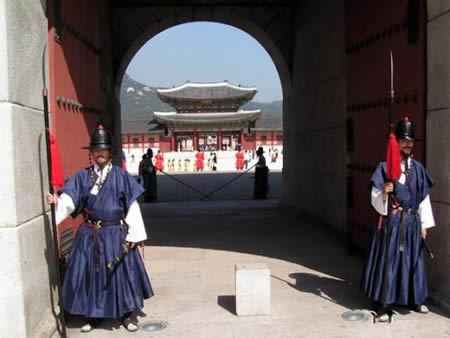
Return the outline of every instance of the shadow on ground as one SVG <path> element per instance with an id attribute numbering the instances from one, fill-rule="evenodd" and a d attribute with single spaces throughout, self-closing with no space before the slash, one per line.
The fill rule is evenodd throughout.
<path id="1" fill-rule="evenodd" d="M 272 273 L 272 278 L 280 281 L 299 291 L 313 294 L 351 309 L 356 308 L 367 307 L 369 303 L 364 297 L 354 297 L 359 291 L 359 278 L 362 267 L 362 258 L 351 254 L 345 235 L 324 225 L 302 219 L 296 213 L 280 208 L 277 200 L 254 201 L 249 199 L 239 201 L 214 201 L 141 204 L 149 238 L 146 244 L 151 246 L 199 248 L 242 253 L 272 258 L 298 264 L 320 274 L 291 272 L 289 282 Z M 218 304 L 234 314 L 233 301 L 229 296 L 219 296 Z"/>

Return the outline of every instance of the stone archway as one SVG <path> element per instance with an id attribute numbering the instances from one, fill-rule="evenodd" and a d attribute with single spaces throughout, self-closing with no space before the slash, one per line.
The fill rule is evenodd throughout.
<path id="1" fill-rule="evenodd" d="M 83 2 L 95 5 L 97 12 L 91 14 L 88 7 L 76 6 L 82 1 L 64 1 L 75 7 L 67 12 L 77 18 L 85 18 L 88 11 L 90 22 L 103 40 L 93 46 L 91 31 L 79 32 L 87 26 L 79 20 L 61 28 L 74 39 L 95 54 L 91 65 L 100 75 L 94 86 L 101 88 L 100 113 L 94 108 L 92 114 L 105 115 L 112 111 L 120 111 L 119 103 L 115 99 L 114 87 L 126 62 L 139 46 L 139 37 L 145 40 L 163 30 L 181 23 L 202 20 L 230 24 L 249 33 L 263 45 L 274 60 L 282 81 L 284 101 L 284 140 L 283 204 L 295 207 L 302 212 L 342 230 L 346 230 L 346 187 L 347 183 L 345 25 L 345 1 L 333 1 L 324 6 L 318 1 L 258 0 L 213 1 L 193 0 L 184 1 L 166 0 L 100 0 Z M 18 1 L 3 1 L 0 7 L 1 27 L 0 34 L 5 42 L 0 53 L 0 65 L 5 75 L 0 86 L 2 113 L 1 133 L 5 162 L 2 168 L 3 178 L 0 190 L 5 197 L 0 225 L 0 237 L 5 244 L 2 253 L 7 259 L 0 264 L 0 270 L 9 272 L 1 277 L 3 303 L 11 305 L 0 324 L 4 331 L 16 332 L 21 336 L 36 336 L 44 332 L 52 333 L 56 326 L 52 305 L 53 277 L 51 251 L 52 243 L 47 220 L 48 209 L 43 198 L 46 188 L 42 114 L 42 66 L 41 53 L 43 45 L 50 39 L 48 22 L 42 1 L 22 0 Z M 450 7 L 442 2 L 427 1 L 427 115 L 426 154 L 429 170 L 439 183 L 432 196 L 438 226 L 429 241 L 437 258 L 431 267 L 431 288 L 444 305 L 448 306 L 449 290 L 448 228 L 449 198 L 447 132 L 449 125 L 449 39 Z M 52 9 L 54 1 L 49 1 L 45 9 Z M 120 115 L 113 115 L 111 119 L 120 120 Z"/>
<path id="2" fill-rule="evenodd" d="M 115 79 L 114 88 L 116 97 L 118 97 L 121 81 L 130 62 L 139 49 L 154 36 L 167 29 L 185 23 L 202 21 L 226 24 L 237 28 L 247 33 L 260 43 L 272 58 L 279 75 L 282 84 L 283 96 L 287 96 L 291 90 L 292 80 L 292 45 L 293 40 L 292 33 L 285 24 L 293 20 L 291 6 L 286 3 L 275 6 L 254 5 L 246 7 L 240 7 L 236 9 L 213 6 L 207 7 L 175 7 L 175 10 L 169 10 L 171 6 L 165 7 L 155 7 L 151 6 L 134 8 L 126 6 L 113 8 L 112 13 L 112 37 L 117 36 L 128 42 L 119 46 L 122 48 L 113 51 L 113 63 Z M 268 11 L 268 8 L 274 8 L 274 11 Z M 134 30 L 130 27 L 140 27 Z M 151 16 L 154 20 L 147 20 Z"/>

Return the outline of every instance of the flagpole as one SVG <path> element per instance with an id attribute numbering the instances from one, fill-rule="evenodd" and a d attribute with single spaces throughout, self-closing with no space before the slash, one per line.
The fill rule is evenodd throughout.
<path id="1" fill-rule="evenodd" d="M 385 225 L 385 246 L 384 269 L 381 301 L 384 308 L 388 305 L 387 303 L 389 295 L 389 255 L 391 236 L 391 224 L 392 202 L 392 193 L 388 193 L 387 198 L 387 215 Z M 393 82 L 394 70 L 392 50 L 390 50 L 390 97 L 389 114 L 388 118 L 389 120 L 389 136 L 393 131 L 393 125 L 392 121 L 394 98 L 394 86 Z M 389 176 L 388 172 L 388 182 L 393 180 Z M 387 164 L 387 171 L 391 170 L 390 169 Z M 388 164 L 389 159 L 387 159 Z"/>
<path id="2" fill-rule="evenodd" d="M 55 208 L 55 203 L 50 204 L 51 216 L 50 224 L 52 229 L 55 266 L 56 278 L 56 283 L 58 292 L 60 312 L 59 317 L 61 324 L 61 337 L 67 337 L 64 312 L 62 305 L 61 306 L 62 300 L 61 275 L 59 258 L 58 238 L 58 234 L 56 225 Z M 47 43 L 46 43 L 43 50 L 42 59 L 42 66 L 43 88 L 42 92 L 44 116 L 46 146 L 49 189 L 50 194 L 54 195 L 54 189 L 52 184 L 51 175 L 52 173 L 50 143 L 50 125 L 49 120 L 48 97 L 48 91 L 46 87 L 45 72 L 46 55 Z"/>
<path id="3" fill-rule="evenodd" d="M 394 82 L 393 84 L 394 70 L 393 57 L 392 50 L 390 50 L 390 97 L 389 116 L 389 126 L 390 130 L 388 131 L 392 131 L 393 125 L 393 116 L 394 94 Z"/>

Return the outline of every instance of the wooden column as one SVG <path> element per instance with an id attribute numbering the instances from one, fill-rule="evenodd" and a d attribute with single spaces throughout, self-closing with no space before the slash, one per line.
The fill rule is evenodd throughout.
<path id="1" fill-rule="evenodd" d="M 171 151 L 177 151 L 176 146 L 176 137 L 175 132 L 172 132 L 171 139 Z"/>
<path id="2" fill-rule="evenodd" d="M 222 132 L 220 129 L 217 133 L 217 146 L 218 150 L 222 150 Z"/>
<path id="3" fill-rule="evenodd" d="M 198 150 L 198 133 L 199 132 L 195 131 L 193 133 L 193 149 L 194 151 Z"/>

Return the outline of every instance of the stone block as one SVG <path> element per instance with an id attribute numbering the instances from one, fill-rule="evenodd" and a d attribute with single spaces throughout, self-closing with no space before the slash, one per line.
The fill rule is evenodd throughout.
<path id="1" fill-rule="evenodd" d="M 3 211 L 0 217 L 0 227 L 20 226 L 24 222 L 44 213 L 48 207 L 44 199 L 44 194 L 48 186 L 46 155 L 44 119 L 41 111 L 7 102 L 2 102 L 0 106 L 0 140 L 2 144 L 1 157 L 9 160 L 1 166 L 0 172 L 3 178 L 0 184 L 0 189 L 4 198 Z"/>
<path id="2" fill-rule="evenodd" d="M 253 264 L 235 264 L 235 278 L 236 300 L 236 313 L 240 316 L 263 315 L 269 315 L 271 311 L 271 294 L 270 271 L 265 263 L 257 263 Z"/>
<path id="3" fill-rule="evenodd" d="M 0 190 L 2 194 L 3 203 L 2 204 L 2 212 L 0 216 L 0 227 L 5 226 L 13 226 L 17 225 L 15 179 L 15 171 L 13 131 L 13 123 L 12 104 L 5 102 L 0 102 L 0 142 L 2 146 L 0 149 L 0 154 L 1 158 L 6 159 L 0 167 L 0 174 L 2 178 L 0 181 Z"/>
<path id="4" fill-rule="evenodd" d="M 53 239 L 47 215 L 43 215 L 23 224 L 19 227 L 0 228 L 0 241 L 2 245 L 0 249 L 0 255 L 6 259 L 0 260 L 0 284 L 3 288 L 0 292 L 0 326 L 0 332 L 8 332 L 10 337 L 49 337 L 51 334 L 45 334 L 46 330 L 55 331 L 56 323 L 52 313 L 52 308 L 57 311 L 57 292 L 55 282 L 55 276 L 53 248 Z"/>
<path id="5" fill-rule="evenodd" d="M 1 70 L 7 69 L 5 78 L 2 82 L 8 81 L 0 85 L 1 92 L 0 93 L 2 99 L 6 100 L 37 109 L 42 109 L 42 72 L 44 71 L 42 67 L 42 55 L 44 46 L 48 39 L 48 25 L 43 6 L 43 1 L 26 0 L 8 1 L 2 0 L 0 19 L 3 15 L 5 18 L 1 25 L 5 25 L 0 29 L 0 34 L 5 38 L 2 42 L 7 52 L 0 52 L 0 62 L 2 62 Z M 8 90 L 3 90 L 6 84 Z"/>

